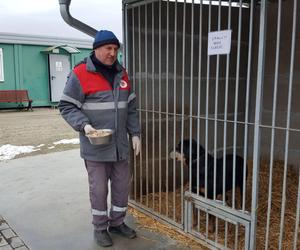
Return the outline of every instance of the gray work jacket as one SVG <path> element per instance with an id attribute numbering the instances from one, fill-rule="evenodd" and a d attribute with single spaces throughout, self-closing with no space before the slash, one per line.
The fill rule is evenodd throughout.
<path id="1" fill-rule="evenodd" d="M 96 69 L 90 57 L 87 57 L 82 63 L 76 66 L 71 72 L 69 76 L 60 101 L 58 107 L 62 116 L 73 129 L 79 132 L 81 157 L 86 160 L 93 161 L 109 162 L 128 159 L 129 151 L 128 134 L 131 136 L 139 136 L 140 132 L 139 119 L 138 113 L 136 109 L 136 96 L 129 81 L 127 73 L 121 65 L 117 62 L 117 74 L 115 75 L 113 87 Z M 89 123 L 96 129 L 113 129 L 115 132 L 111 143 L 103 145 L 92 145 L 84 133 L 84 126 Z"/>

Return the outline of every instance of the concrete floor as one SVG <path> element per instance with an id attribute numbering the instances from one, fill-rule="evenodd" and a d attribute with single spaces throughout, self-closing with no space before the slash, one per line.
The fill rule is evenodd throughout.
<path id="1" fill-rule="evenodd" d="M 88 194 L 88 186 L 87 175 L 83 165 L 83 161 L 79 158 L 79 149 L 22 158 L 0 163 L 0 213 L 24 242 L 32 250 L 88 250 L 103 249 L 96 244 L 93 238 L 93 228 L 91 222 L 90 206 Z M 120 249 L 124 250 L 128 249 L 133 250 L 138 249 L 190 249 L 181 245 L 177 242 L 165 236 L 145 230 L 137 228 L 135 220 L 132 216 L 128 215 L 126 223 L 137 230 L 138 237 L 132 240 L 126 239 L 116 235 L 112 235 L 114 243 L 112 247 L 104 249 Z"/>

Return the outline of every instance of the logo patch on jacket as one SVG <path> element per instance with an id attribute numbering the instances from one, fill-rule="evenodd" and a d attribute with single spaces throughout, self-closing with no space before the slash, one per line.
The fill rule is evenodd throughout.
<path id="1" fill-rule="evenodd" d="M 123 90 L 123 88 L 127 88 L 128 87 L 128 83 L 126 81 L 122 80 L 121 79 L 120 86 Z"/>

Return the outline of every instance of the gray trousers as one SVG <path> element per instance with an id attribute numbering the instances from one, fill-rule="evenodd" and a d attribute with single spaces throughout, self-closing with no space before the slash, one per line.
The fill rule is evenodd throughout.
<path id="1" fill-rule="evenodd" d="M 95 230 L 101 230 L 106 229 L 108 225 L 117 226 L 123 223 L 126 213 L 130 184 L 130 177 L 131 177 L 129 164 L 127 160 L 114 162 L 97 162 L 85 160 L 85 164 L 88 174 L 90 199 L 93 218 L 93 222 Z M 108 185 L 108 180 L 111 180 L 111 209 L 109 212 L 107 207 Z"/>

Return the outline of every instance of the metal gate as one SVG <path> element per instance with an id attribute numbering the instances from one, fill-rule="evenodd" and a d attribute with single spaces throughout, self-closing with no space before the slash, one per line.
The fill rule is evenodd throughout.
<path id="1" fill-rule="evenodd" d="M 300 197 L 299 193 L 300 105 L 299 95 L 300 79 L 300 27 L 298 14 L 300 10 L 297 0 L 275 1 L 213 1 L 209 0 L 185 1 L 150 0 L 136 1 L 124 0 L 123 5 L 125 63 L 139 99 L 140 122 L 142 129 L 142 150 L 139 157 L 132 157 L 133 183 L 130 198 L 133 206 L 190 234 L 212 247 L 234 249 L 277 248 L 298 249 L 299 217 Z M 211 35 L 216 34 L 215 39 L 222 39 L 217 31 L 229 31 L 231 44 L 229 54 L 208 55 L 208 49 L 211 45 Z M 170 151 L 174 151 L 176 147 L 179 155 L 192 159 L 178 161 L 170 158 Z M 242 183 L 240 193 L 237 182 Z M 202 146 L 205 151 L 204 155 L 200 154 Z M 232 185 L 227 192 L 228 181 Z M 222 192 L 218 192 L 218 185 L 222 187 Z M 194 139 L 197 146 L 193 149 Z M 188 146 L 182 143 L 185 139 Z"/>

